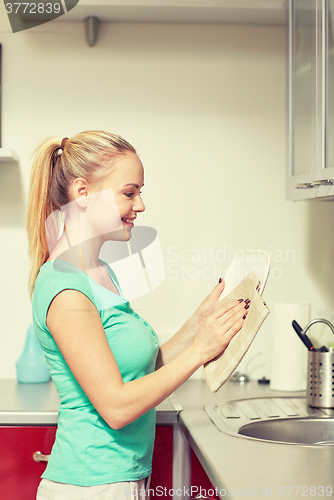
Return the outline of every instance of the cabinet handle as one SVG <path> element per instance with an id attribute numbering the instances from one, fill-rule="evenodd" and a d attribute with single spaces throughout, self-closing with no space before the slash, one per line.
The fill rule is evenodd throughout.
<path id="1" fill-rule="evenodd" d="M 38 451 L 34 453 L 33 454 L 33 460 L 37 462 L 48 462 L 50 455 L 47 455 L 43 454 L 39 451 Z"/>
<path id="2" fill-rule="evenodd" d="M 314 181 L 310 183 L 304 183 L 298 184 L 294 187 L 297 189 L 306 189 L 313 188 L 318 186 L 333 185 L 334 183 L 334 179 L 325 179 L 327 180 L 322 180 Z"/>
<path id="3" fill-rule="evenodd" d="M 300 183 L 302 184 L 298 184 L 294 187 L 297 189 L 307 189 L 312 188 L 314 187 L 313 183 Z"/>
<path id="4" fill-rule="evenodd" d="M 326 179 L 328 180 L 323 180 L 315 181 L 311 183 L 313 188 L 314 187 L 324 185 L 332 185 L 334 182 L 334 180 L 332 179 Z"/>

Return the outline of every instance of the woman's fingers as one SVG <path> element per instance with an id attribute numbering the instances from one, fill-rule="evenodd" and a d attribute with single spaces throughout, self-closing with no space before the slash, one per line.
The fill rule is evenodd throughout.
<path id="1" fill-rule="evenodd" d="M 220 334 L 220 339 L 222 347 L 226 347 L 235 334 L 241 329 L 243 325 L 249 309 L 249 301 L 246 305 L 245 302 L 238 303 L 229 309 L 221 316 L 215 320 L 219 324 Z"/>
<path id="2" fill-rule="evenodd" d="M 243 300 L 242 302 L 236 300 L 226 304 L 213 313 L 212 316 L 214 319 L 219 321 L 222 326 L 225 323 L 231 318 L 237 315 L 242 317 L 248 313 L 250 301 L 246 304 Z"/>
<path id="3" fill-rule="evenodd" d="M 231 317 L 221 324 L 220 329 L 221 327 L 221 333 L 224 338 L 231 330 L 236 331 L 234 332 L 241 330 L 239 329 L 243 326 L 244 320 L 243 318 L 245 313 L 241 312 Z"/>
<path id="4" fill-rule="evenodd" d="M 244 323 L 244 320 L 245 319 L 241 318 L 237 321 L 232 323 L 228 330 L 224 333 L 223 337 L 222 348 L 225 349 L 231 340 L 241 329 Z"/>
<path id="5" fill-rule="evenodd" d="M 231 309 L 219 318 L 217 319 L 222 321 L 222 325 L 228 321 L 232 318 L 241 318 L 247 315 L 248 314 L 249 306 L 243 302 L 240 305 L 235 307 Z"/>
<path id="6" fill-rule="evenodd" d="M 224 315 L 229 311 L 234 310 L 232 309 L 237 308 L 237 310 L 242 310 L 246 305 L 250 303 L 250 301 L 247 297 L 247 299 L 243 300 L 244 299 L 234 300 L 223 305 L 217 308 L 212 314 L 212 316 L 216 319 Z M 244 301 L 247 300 L 247 303 Z"/>
<path id="7" fill-rule="evenodd" d="M 203 322 L 194 340 L 199 350 L 203 356 L 205 362 L 214 357 L 225 349 L 235 334 L 242 328 L 249 309 L 250 299 L 240 301 L 235 300 L 223 305 L 207 317 Z"/>

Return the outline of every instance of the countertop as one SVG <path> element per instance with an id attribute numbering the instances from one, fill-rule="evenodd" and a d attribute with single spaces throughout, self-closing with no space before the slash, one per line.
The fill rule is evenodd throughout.
<path id="1" fill-rule="evenodd" d="M 299 397 L 305 394 L 271 391 L 268 385 L 261 385 L 254 381 L 242 384 L 228 382 L 216 393 L 211 393 L 203 380 L 189 380 L 184 384 L 169 398 L 157 407 L 157 425 L 173 425 L 179 423 L 220 497 L 224 500 L 227 496 L 237 499 L 253 497 L 290 498 L 321 497 L 328 498 L 334 496 L 326 494 L 326 487 L 331 487 L 334 492 L 334 447 L 319 447 L 291 445 L 262 442 L 232 436 L 219 431 L 204 410 L 206 404 L 220 405 L 228 401 L 258 397 Z M 59 399 L 53 383 L 39 384 L 20 384 L 15 380 L 0 380 L 0 425 L 53 425 L 57 424 Z"/>
<path id="2" fill-rule="evenodd" d="M 25 384 L 19 383 L 15 380 L 0 380 L 0 425 L 56 425 L 58 420 L 59 397 L 53 382 L 37 384 Z M 179 408 L 174 398 L 170 397 L 160 404 L 157 408 L 157 412 L 156 416 L 158 425 L 172 425 L 178 422 L 178 418 Z"/>
<path id="3" fill-rule="evenodd" d="M 262 442 L 231 436 L 219 431 L 211 421 L 203 408 L 207 404 L 219 405 L 228 401 L 258 397 L 300 397 L 306 394 L 302 392 L 295 393 L 271 391 L 268 385 L 259 384 L 255 381 L 241 384 L 228 381 L 217 393 L 211 393 L 204 381 L 195 381 L 189 380 L 174 393 L 184 409 L 179 416 L 179 421 L 183 430 L 212 483 L 217 488 L 220 498 L 232 497 L 236 499 L 268 496 L 273 499 L 280 498 L 323 497 L 328 498 L 334 496 L 334 447 L 319 447 L 292 445 Z M 332 488 L 332 495 L 326 495 L 326 486 Z"/>

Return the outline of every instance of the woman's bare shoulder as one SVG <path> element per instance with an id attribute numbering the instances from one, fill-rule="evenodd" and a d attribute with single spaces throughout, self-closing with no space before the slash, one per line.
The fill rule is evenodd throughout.
<path id="1" fill-rule="evenodd" d="M 88 297 L 83 293 L 77 290 L 69 289 L 64 289 L 54 297 L 48 309 L 46 321 L 49 330 L 51 331 L 61 323 L 65 326 L 66 323 L 69 328 L 74 325 L 77 327 L 78 325 L 87 321 L 88 315 L 91 321 L 93 317 L 100 323 L 100 316 L 96 307 Z"/>

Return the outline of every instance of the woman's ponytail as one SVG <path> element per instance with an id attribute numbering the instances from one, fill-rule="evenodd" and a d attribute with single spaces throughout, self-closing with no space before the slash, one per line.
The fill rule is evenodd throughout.
<path id="1" fill-rule="evenodd" d="M 45 224 L 48 217 L 58 208 L 53 205 L 51 195 L 51 187 L 54 164 L 60 148 L 61 138 L 52 138 L 44 141 L 37 147 L 34 153 L 35 157 L 32 167 L 30 181 L 30 187 L 26 220 L 30 261 L 30 269 L 28 287 L 30 298 L 32 297 L 35 281 L 40 268 L 47 260 L 49 256 L 49 248 L 45 228 Z M 58 229 L 54 226 L 54 233 Z"/>

